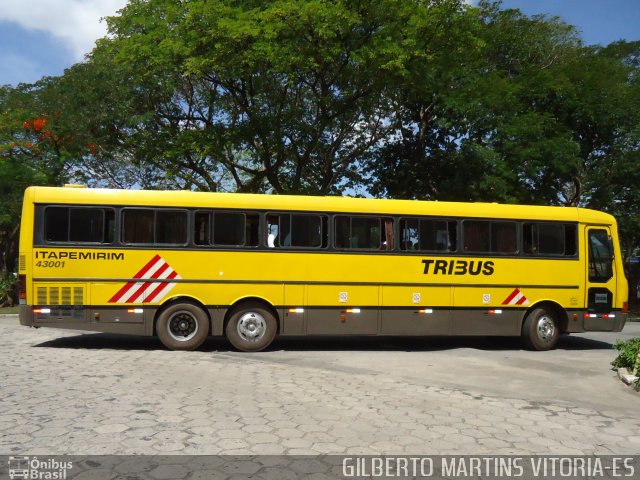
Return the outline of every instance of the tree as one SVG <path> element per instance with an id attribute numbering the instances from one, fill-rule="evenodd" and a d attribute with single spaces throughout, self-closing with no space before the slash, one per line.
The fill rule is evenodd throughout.
<path id="1" fill-rule="evenodd" d="M 496 3 L 481 2 L 478 8 L 469 8 L 465 24 L 466 50 L 455 56 L 456 63 L 438 62 L 420 63 L 407 82 L 399 87 L 400 95 L 392 99 L 396 104 L 395 112 L 396 136 L 380 149 L 370 167 L 374 179 L 373 194 L 405 198 L 417 198 L 539 203 L 557 203 L 561 201 L 578 162 L 578 147 L 571 137 L 571 131 L 560 123 L 545 106 L 546 99 L 554 97 L 563 84 L 556 76 L 556 69 L 574 55 L 579 43 L 573 29 L 556 18 L 528 17 L 517 10 L 501 10 Z"/>
<path id="2" fill-rule="evenodd" d="M 58 184 L 64 176 L 65 164 L 65 140 L 57 134 L 57 119 L 55 114 L 43 108 L 44 96 L 42 86 L 50 81 L 45 79 L 37 86 L 21 85 L 16 88 L 0 87 L 0 196 L 3 207 L 0 217 L 0 247 L 2 254 L 0 258 L 0 273 L 4 276 L 15 271 L 15 266 L 18 250 L 19 221 L 24 190 L 28 185 L 49 184 Z"/>
<path id="3" fill-rule="evenodd" d="M 584 75 L 581 80 L 582 104 L 588 103 L 581 111 L 590 113 L 585 116 L 581 130 L 585 142 L 590 148 L 585 167 L 584 190 L 584 203 L 590 207 L 607 211 L 613 214 L 618 221 L 624 259 L 627 263 L 632 255 L 640 255 L 640 160 L 640 42 L 617 42 L 605 47 L 594 48 L 592 54 L 594 60 L 590 69 L 591 75 Z M 628 263 L 629 299 L 632 305 L 637 304 L 636 290 L 640 277 L 640 266 Z"/>
<path id="4" fill-rule="evenodd" d="M 68 147 L 71 151 L 73 160 L 68 166 L 68 176 L 74 181 L 93 187 L 122 188 L 181 188 L 180 184 L 173 182 L 167 172 L 154 166 L 148 159 L 144 146 L 130 140 L 131 127 L 129 127 L 134 109 L 145 99 L 133 91 L 128 83 L 123 80 L 116 64 L 107 62 L 78 63 L 68 69 L 56 84 L 57 107 L 62 109 L 59 125 L 69 137 Z"/>
<path id="5" fill-rule="evenodd" d="M 89 68 L 105 66 L 119 77 L 117 91 L 124 95 L 117 104 L 124 107 L 115 114 L 120 147 L 134 163 L 154 165 L 187 188 L 211 190 L 335 193 L 362 180 L 361 164 L 388 130 L 388 104 L 385 93 L 394 86 L 389 83 L 405 74 L 406 65 L 429 52 L 415 50 L 415 35 L 425 35 L 442 44 L 447 37 L 446 24 L 465 10 L 459 0 L 334 2 L 291 0 L 240 2 L 198 0 L 186 3 L 166 0 L 131 1 L 119 17 L 109 18 L 110 39 L 103 39 L 89 60 Z"/>
<path id="6" fill-rule="evenodd" d="M 85 181 L 90 184 L 101 186 L 145 186 L 139 171 L 121 161 L 113 154 L 102 156 L 102 149 L 95 143 L 97 138 L 84 122 L 91 111 L 88 107 L 79 109 L 79 99 L 84 98 L 78 70 L 83 70 L 80 65 L 73 73 L 68 73 L 63 77 L 47 77 L 32 85 L 22 84 L 15 88 L 8 86 L 0 87 L 0 200 L 3 206 L 0 216 L 0 288 L 5 294 L 13 286 L 18 252 L 19 224 L 24 190 L 31 185 L 45 185 L 60 186 L 69 181 Z M 150 167 L 144 166 L 141 170 L 148 172 Z"/>

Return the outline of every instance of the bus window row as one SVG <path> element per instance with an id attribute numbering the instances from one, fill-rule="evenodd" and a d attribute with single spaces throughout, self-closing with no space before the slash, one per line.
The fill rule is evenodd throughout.
<path id="1" fill-rule="evenodd" d="M 573 223 L 434 218 L 430 217 L 394 217 L 370 215 L 323 214 L 282 212 L 278 213 L 241 212 L 195 210 L 192 216 L 189 210 L 165 208 L 121 208 L 120 213 L 120 233 L 116 234 L 116 210 L 108 207 L 81 207 L 49 206 L 44 209 L 43 239 L 45 243 L 113 244 L 118 237 L 122 245 L 157 245 L 231 247 L 282 249 L 326 249 L 374 251 L 403 251 L 417 253 L 450 253 L 572 257 L 577 255 L 577 225 Z M 264 230 L 262 238 L 260 234 L 261 224 Z"/>

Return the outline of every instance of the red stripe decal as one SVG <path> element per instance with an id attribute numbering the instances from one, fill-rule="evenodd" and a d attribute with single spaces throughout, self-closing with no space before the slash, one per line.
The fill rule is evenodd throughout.
<path id="1" fill-rule="evenodd" d="M 138 297 L 151 285 L 156 282 L 149 281 L 141 285 L 137 290 L 127 301 L 129 303 L 135 302 Z M 165 262 L 150 278 L 156 279 L 166 270 L 171 267 Z"/>
<path id="2" fill-rule="evenodd" d="M 163 282 L 158 285 L 143 301 L 144 303 L 148 303 L 153 301 L 156 296 L 165 288 L 168 283 L 169 282 Z M 177 277 L 177 273 L 173 270 L 167 278 L 168 281 Z"/>
<path id="3" fill-rule="evenodd" d="M 503 301 L 502 305 L 506 305 L 510 303 L 520 292 L 520 291 L 517 287 L 507 298 L 507 299 Z"/>
<path id="4" fill-rule="evenodd" d="M 117 302 L 130 288 L 134 286 L 136 282 L 128 282 L 107 302 L 112 303 Z M 152 268 L 157 261 L 161 258 L 159 255 L 155 255 L 139 272 L 135 274 L 133 278 L 141 278 L 146 272 Z"/>
<path id="5" fill-rule="evenodd" d="M 112 303 L 114 303 L 118 301 L 135 283 L 133 282 L 128 282 L 107 302 Z"/>
<path id="6" fill-rule="evenodd" d="M 137 279 L 142 277 L 146 272 L 152 268 L 157 261 L 161 259 L 160 255 L 156 254 L 137 274 L 132 277 Z"/>
<path id="7" fill-rule="evenodd" d="M 519 299 L 516 303 L 517 305 L 521 305 L 527 301 L 527 299 L 523 294 L 522 298 Z"/>

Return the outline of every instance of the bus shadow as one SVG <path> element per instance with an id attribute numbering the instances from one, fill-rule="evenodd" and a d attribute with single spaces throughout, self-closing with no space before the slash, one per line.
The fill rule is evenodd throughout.
<path id="1" fill-rule="evenodd" d="M 273 342 L 269 349 L 271 351 L 279 350 L 290 351 L 440 351 L 462 349 L 471 349 L 487 351 L 512 351 L 525 350 L 523 343 L 519 337 L 489 337 L 475 336 L 471 337 L 457 336 L 455 337 L 299 337 L 280 338 Z M 563 336 L 555 349 L 561 350 L 609 350 L 613 348 L 611 343 L 585 338 Z"/>
<path id="2" fill-rule="evenodd" d="M 488 351 L 511 351 L 524 349 L 522 341 L 517 337 L 373 337 L 341 337 L 323 336 L 321 337 L 281 337 L 276 339 L 266 351 L 289 351 L 293 352 L 304 351 L 439 351 L 461 349 L 472 349 Z M 151 337 L 101 333 L 90 333 L 71 336 L 66 336 L 40 343 L 34 346 L 40 348 L 130 350 L 167 350 L 157 338 Z M 583 337 L 564 335 L 560 340 L 556 348 L 560 350 L 611 350 L 612 343 Z M 222 337 L 209 337 L 198 350 L 202 352 L 234 352 L 233 347 Z"/>
<path id="3" fill-rule="evenodd" d="M 39 348 L 81 349 L 93 350 L 96 349 L 121 350 L 166 350 L 158 338 L 154 337 L 101 333 L 87 333 L 77 335 L 61 337 L 43 342 L 33 346 Z"/>

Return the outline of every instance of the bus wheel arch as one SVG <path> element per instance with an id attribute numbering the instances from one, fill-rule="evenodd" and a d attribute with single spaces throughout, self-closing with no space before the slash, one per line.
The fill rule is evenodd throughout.
<path id="1" fill-rule="evenodd" d="M 557 345 L 560 335 L 567 330 L 568 318 L 565 309 L 558 304 L 552 301 L 541 301 L 533 305 L 526 311 L 522 325 L 521 335 L 527 347 L 533 350 L 537 350 L 541 351 L 553 349 Z"/>
<path id="2" fill-rule="evenodd" d="M 246 297 L 237 301 L 230 307 L 225 316 L 224 328 L 225 336 L 236 349 L 243 351 L 259 351 L 268 347 L 280 330 L 279 326 L 280 322 L 276 309 L 267 301 L 258 297 Z"/>
<path id="3" fill-rule="evenodd" d="M 154 333 L 167 348 L 174 350 L 193 350 L 199 347 L 211 333 L 211 319 L 205 306 L 200 301 L 188 296 L 173 297 L 165 302 L 156 313 L 154 320 Z"/>

